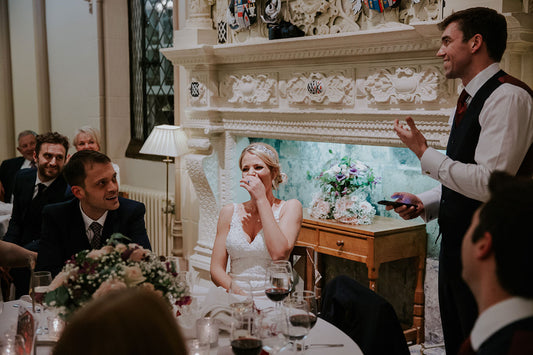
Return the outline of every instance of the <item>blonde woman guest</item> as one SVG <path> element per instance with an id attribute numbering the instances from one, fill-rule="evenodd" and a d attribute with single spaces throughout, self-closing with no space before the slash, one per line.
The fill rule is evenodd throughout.
<path id="1" fill-rule="evenodd" d="M 158 295 L 152 291 L 130 288 L 112 292 L 93 301 L 75 313 L 65 329 L 53 351 L 53 355 L 96 355 L 173 354 L 187 354 L 185 344 L 177 323 L 169 305 Z"/>
<path id="2" fill-rule="evenodd" d="M 251 199 L 241 204 L 230 204 L 223 207 L 220 213 L 211 261 L 210 271 L 212 280 L 217 286 L 221 286 L 228 290 L 231 285 L 232 277 L 239 276 L 239 280 L 246 280 L 255 288 L 264 282 L 266 269 L 272 260 L 287 260 L 295 244 L 302 223 L 302 204 L 296 199 L 285 201 L 276 198 L 273 194 L 273 190 L 287 178 L 281 171 L 278 154 L 270 145 L 262 143 L 253 143 L 244 149 L 239 160 L 239 165 L 242 172 L 240 186 L 248 191 Z M 226 273 L 229 258 L 230 260 L 230 273 Z"/>
<path id="3" fill-rule="evenodd" d="M 86 150 L 100 151 L 100 132 L 96 129 L 92 127 L 88 126 L 83 126 L 76 130 L 73 140 L 73 145 L 77 151 Z M 113 168 L 117 174 L 116 177 L 118 183 L 120 186 L 120 169 L 118 165 L 114 163 L 112 163 Z"/>

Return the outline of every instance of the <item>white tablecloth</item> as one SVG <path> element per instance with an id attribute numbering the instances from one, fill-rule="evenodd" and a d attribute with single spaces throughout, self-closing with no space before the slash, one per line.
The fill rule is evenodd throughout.
<path id="1" fill-rule="evenodd" d="M 356 343 L 348 336 L 335 326 L 320 318 L 319 317 L 316 325 L 311 330 L 305 342 L 306 345 L 315 344 L 341 344 L 345 345 L 341 347 L 319 348 L 310 348 L 306 350 L 305 355 L 321 354 L 336 355 L 363 355 L 362 351 Z M 224 298 L 224 291 L 214 289 L 207 285 L 195 286 L 192 293 L 194 298 L 198 301 L 201 309 L 203 303 L 209 303 L 210 299 L 216 298 L 220 300 Z M 229 333 L 220 331 L 218 348 L 211 349 L 210 355 L 232 355 L 229 338 Z M 190 328 L 182 329 L 184 335 L 188 338 L 193 338 L 197 334 L 191 321 Z M 274 303 L 265 298 L 261 303 L 260 307 L 263 308 L 270 306 L 274 306 Z M 292 354 L 292 349 L 289 347 L 279 354 Z M 265 306 L 265 301 L 271 304 Z"/>
<path id="2" fill-rule="evenodd" d="M 5 302 L 3 305 L 3 310 L 0 314 L 0 337 L 7 333 L 12 335 L 16 335 L 16 328 L 19 308 L 24 305 L 31 313 L 32 308 L 30 303 L 20 300 Z M 47 355 L 51 353 L 53 344 L 47 336 L 37 336 L 35 355 Z M 40 324 L 45 327 L 47 326 L 47 317 L 53 314 L 46 312 L 33 313 L 37 328 Z"/>

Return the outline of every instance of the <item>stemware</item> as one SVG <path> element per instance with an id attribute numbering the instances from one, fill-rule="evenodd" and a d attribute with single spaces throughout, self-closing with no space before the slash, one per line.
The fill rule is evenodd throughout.
<path id="1" fill-rule="evenodd" d="M 263 349 L 272 355 L 278 354 L 282 350 L 285 348 L 288 343 L 288 320 L 285 311 L 282 309 L 269 308 L 262 310 L 261 315 L 260 335 L 263 345 Z"/>
<path id="2" fill-rule="evenodd" d="M 266 279 L 266 286 L 265 293 L 268 298 L 276 303 L 276 308 L 279 309 L 281 308 L 281 302 L 289 295 L 291 287 L 291 275 L 285 266 L 272 265 L 267 268 Z"/>
<path id="3" fill-rule="evenodd" d="M 304 349 L 301 351 L 305 351 L 305 340 L 311 328 L 316 324 L 317 318 L 317 306 L 315 294 L 313 291 L 296 291 L 284 303 L 287 310 L 288 322 L 288 335 L 290 340 L 294 341 L 294 346 L 293 350 L 295 354 L 298 349 Z M 301 344 L 296 343 L 301 340 Z"/>
<path id="4" fill-rule="evenodd" d="M 46 292 L 48 292 L 48 288 L 52 281 L 51 273 L 48 271 L 37 271 L 32 273 L 32 276 L 30 280 L 30 295 L 35 302 L 42 305 Z"/>
<path id="5" fill-rule="evenodd" d="M 247 279 L 241 278 L 237 276 L 233 276 L 228 292 L 229 299 L 228 303 L 232 311 L 243 313 L 244 312 L 251 312 L 253 309 L 254 300 L 253 299 L 253 291 L 252 287 L 250 283 Z"/>
<path id="6" fill-rule="evenodd" d="M 294 291 L 294 287 L 296 282 L 293 267 L 292 269 L 292 264 L 287 260 L 274 260 L 269 264 L 272 266 L 277 266 L 286 268 L 291 277 L 290 284 L 290 292 Z"/>
<path id="7" fill-rule="evenodd" d="M 258 316 L 255 312 L 252 311 L 248 312 L 233 312 L 232 317 L 230 337 L 230 342 L 234 355 L 257 355 L 261 352 L 262 346 L 262 342 L 259 336 Z"/>

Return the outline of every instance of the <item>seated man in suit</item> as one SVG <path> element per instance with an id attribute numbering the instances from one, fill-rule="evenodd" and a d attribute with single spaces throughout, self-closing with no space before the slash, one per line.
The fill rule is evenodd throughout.
<path id="1" fill-rule="evenodd" d="M 478 305 L 479 315 L 469 338 L 463 344 L 458 354 L 533 354 L 533 259 L 531 255 L 533 244 L 530 219 L 533 214 L 533 180 L 513 177 L 501 172 L 492 173 L 489 183 L 492 198 L 475 212 L 470 227 L 464 237 L 462 247 L 463 278 L 471 289 Z"/>
<path id="2" fill-rule="evenodd" d="M 37 136 L 34 156 L 34 160 L 37 165 L 37 169 L 21 169 L 16 175 L 13 193 L 13 212 L 4 240 L 18 245 L 38 253 L 41 227 L 41 211 L 46 204 L 64 201 L 67 184 L 61 173 L 64 166 L 69 145 L 68 138 L 56 132 L 49 132 Z M 17 298 L 27 293 L 29 288 L 29 270 L 20 268 L 10 270 L 15 285 Z"/>
<path id="3" fill-rule="evenodd" d="M 144 222 L 145 206 L 139 202 L 119 197 L 115 171 L 109 158 L 100 152 L 88 150 L 83 150 L 75 153 L 66 165 L 64 171 L 64 175 L 71 188 L 76 199 L 66 202 L 47 206 L 43 211 L 43 220 L 41 246 L 37 261 L 37 269 L 51 271 L 54 276 L 60 271 L 65 262 L 73 255 L 83 250 L 101 248 L 113 233 L 121 233 L 144 248 L 151 249 Z"/>
<path id="4" fill-rule="evenodd" d="M 11 203 L 12 201 L 13 187 L 16 174 L 20 169 L 31 168 L 36 166 L 33 159 L 36 143 L 36 133 L 30 130 L 19 132 L 18 139 L 18 145 L 17 149 L 23 156 L 5 160 L 4 160 L 0 166 L 0 201 L 7 203 Z"/>

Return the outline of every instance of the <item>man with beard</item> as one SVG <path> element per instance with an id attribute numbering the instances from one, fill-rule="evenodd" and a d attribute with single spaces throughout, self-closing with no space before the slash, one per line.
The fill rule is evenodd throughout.
<path id="1" fill-rule="evenodd" d="M 109 157 L 99 152 L 90 150 L 82 150 L 74 154 L 66 165 L 64 171 L 64 175 L 76 199 L 47 206 L 43 211 L 42 235 L 40 249 L 37 260 L 37 270 L 51 271 L 52 275 L 56 275 L 71 256 L 83 250 L 90 249 L 98 249 L 107 244 L 108 238 L 115 233 L 120 233 L 144 248 L 151 249 L 144 222 L 145 206 L 139 202 L 119 197 L 115 171 Z"/>
<path id="2" fill-rule="evenodd" d="M 4 240 L 18 245 L 32 251 L 39 252 L 39 247 L 41 224 L 41 211 L 46 204 L 64 201 L 67 184 L 61 173 L 64 166 L 69 145 L 68 138 L 56 132 L 49 132 L 37 136 L 34 157 L 38 169 L 26 169 L 20 170 L 15 179 L 13 191 L 13 213 Z M 14 280 L 17 298 L 27 293 L 29 286 L 29 269 L 12 269 L 11 274 Z"/>

